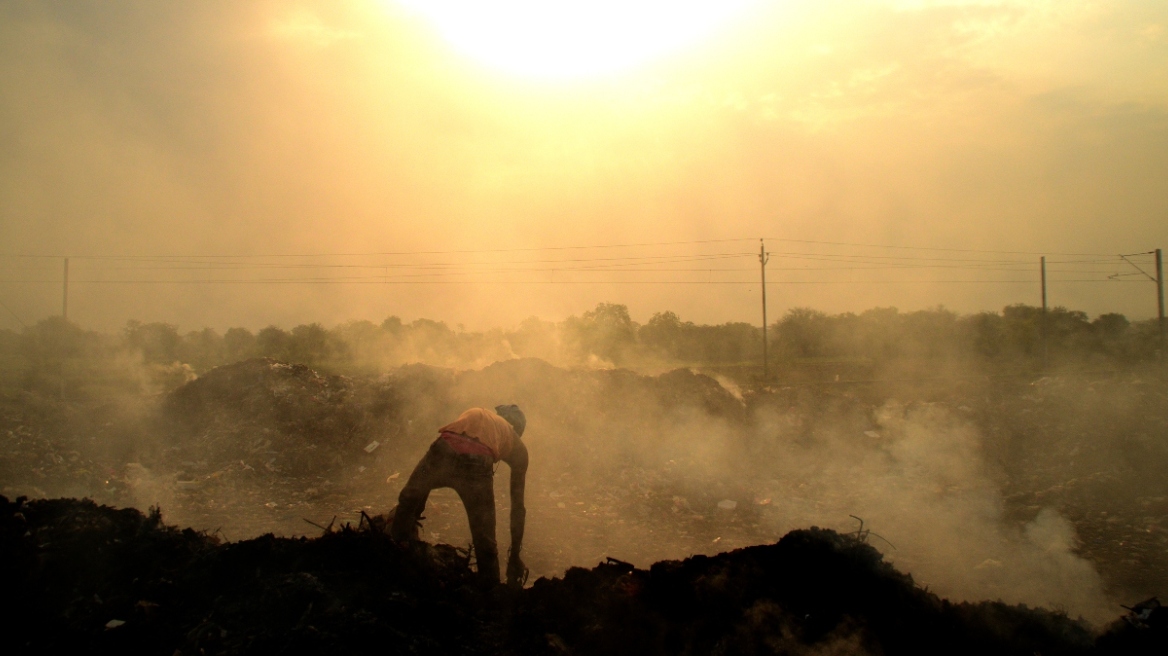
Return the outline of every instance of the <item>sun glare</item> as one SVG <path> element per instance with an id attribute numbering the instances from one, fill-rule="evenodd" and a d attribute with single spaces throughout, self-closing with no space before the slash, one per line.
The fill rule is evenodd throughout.
<path id="1" fill-rule="evenodd" d="M 683 49 L 701 40 L 758 0 L 495 0 L 398 0 L 401 4 L 427 18 L 456 50 L 488 66 L 518 75 L 546 78 L 565 78 L 591 76 L 617 72 Z"/>

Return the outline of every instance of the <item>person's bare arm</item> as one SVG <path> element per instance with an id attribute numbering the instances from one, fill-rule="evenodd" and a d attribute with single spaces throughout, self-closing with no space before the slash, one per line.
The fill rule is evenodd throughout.
<path id="1" fill-rule="evenodd" d="M 509 457 L 504 460 L 510 466 L 510 500 L 511 504 L 510 517 L 511 541 L 510 556 L 507 568 L 508 584 L 521 584 L 525 569 L 520 557 L 525 528 L 525 481 L 529 458 L 527 448 L 522 441 L 516 440 Z"/>

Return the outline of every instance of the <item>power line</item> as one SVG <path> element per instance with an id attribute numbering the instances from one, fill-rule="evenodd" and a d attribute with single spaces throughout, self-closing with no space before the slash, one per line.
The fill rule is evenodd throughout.
<path id="1" fill-rule="evenodd" d="M 519 284 L 576 284 L 599 285 L 634 284 L 731 285 L 754 285 L 759 283 L 753 280 L 731 281 L 670 280 L 641 281 L 637 280 L 397 280 L 383 280 L 376 277 L 355 278 L 240 279 L 193 279 L 187 280 L 129 279 L 71 280 L 71 284 L 169 284 L 186 285 L 209 284 L 357 284 L 380 285 L 447 284 L 473 284 L 496 285 Z M 959 284 L 1035 284 L 1033 279 L 957 279 L 947 280 L 915 279 L 911 280 L 792 280 L 772 281 L 772 284 L 798 285 L 815 284 Z M 1098 283 L 1119 284 L 1144 281 L 1139 280 L 1087 279 L 1054 279 L 1050 282 L 1067 283 Z M 60 280 L 0 280 L 4 284 L 60 284 Z"/>
<path id="2" fill-rule="evenodd" d="M 428 250 L 378 251 L 321 253 L 215 254 L 98 255 L 82 255 L 70 254 L 69 257 L 92 260 L 121 259 L 128 260 L 158 258 L 181 259 L 199 258 L 220 259 L 295 258 L 393 256 L 428 255 L 455 255 L 579 250 L 695 245 L 752 241 L 756 238 L 729 238 L 719 239 L 580 245 L 546 246 L 515 248 Z M 977 253 L 1004 255 L 1053 255 L 1083 257 L 1118 257 L 1112 253 L 1045 252 L 1027 251 L 937 247 L 910 246 L 853 242 L 793 239 L 767 237 L 774 241 L 791 243 L 870 248 L 940 252 Z M 66 256 L 62 254 L 42 254 L 0 253 L 0 257 L 41 259 L 59 259 Z M 1152 253 L 1137 253 L 1136 255 L 1147 255 Z"/>
<path id="3" fill-rule="evenodd" d="M 1100 253 L 1083 253 L 1039 252 L 978 249 L 905 246 L 843 242 L 805 240 L 774 238 L 768 237 L 767 239 L 792 243 L 800 243 L 859 247 L 950 252 L 986 253 L 993 254 L 1038 255 L 1050 254 L 1066 256 L 1080 256 L 1099 257 L 1114 256 L 1114 254 Z"/>
<path id="4" fill-rule="evenodd" d="M 753 241 L 752 237 L 738 239 L 722 239 L 615 244 L 554 246 L 488 249 L 433 250 L 356 252 L 344 253 L 256 254 L 148 255 L 141 256 L 127 255 L 79 255 L 71 254 L 68 256 L 83 259 L 140 258 L 160 257 L 171 258 L 190 258 L 194 257 L 215 258 L 263 258 L 383 256 L 498 253 L 599 249 L 706 244 Z M 44 258 L 59 259 L 66 255 L 22 254 L 8 254 L 0 253 L 0 257 Z"/>

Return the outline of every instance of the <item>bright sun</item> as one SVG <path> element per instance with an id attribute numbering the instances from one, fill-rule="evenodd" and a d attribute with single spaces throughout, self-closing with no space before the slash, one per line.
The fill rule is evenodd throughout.
<path id="1" fill-rule="evenodd" d="M 548 78 L 582 77 L 615 72 L 681 49 L 698 41 L 758 0 L 397 0 L 402 4 L 432 21 L 442 35 L 455 49 L 489 66 L 519 75 Z"/>

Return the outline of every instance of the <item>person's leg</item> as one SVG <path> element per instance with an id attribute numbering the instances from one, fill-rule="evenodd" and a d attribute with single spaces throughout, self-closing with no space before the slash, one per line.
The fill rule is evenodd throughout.
<path id="1" fill-rule="evenodd" d="M 399 495 L 398 505 L 394 516 L 390 536 L 397 540 L 408 540 L 417 539 L 417 525 L 426 505 L 430 491 L 438 487 L 446 486 L 454 465 L 454 451 L 443 440 L 436 440 L 417 465 Z"/>
<path id="2" fill-rule="evenodd" d="M 458 480 L 454 486 L 460 497 L 466 510 L 476 556 L 479 577 L 484 581 L 497 584 L 501 581 L 496 536 L 496 514 L 493 483 L 493 467 L 489 459 L 478 456 L 462 456 L 460 460 Z"/>

